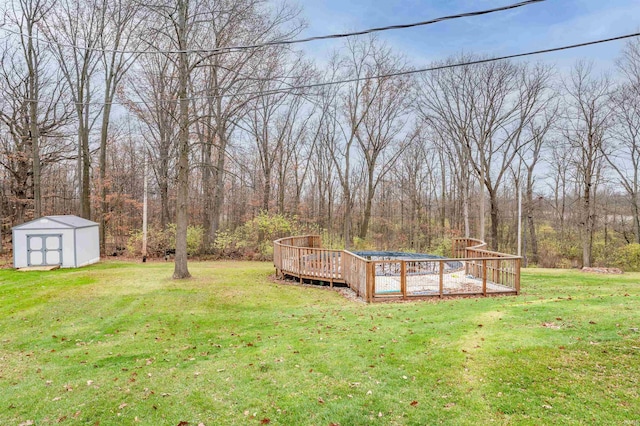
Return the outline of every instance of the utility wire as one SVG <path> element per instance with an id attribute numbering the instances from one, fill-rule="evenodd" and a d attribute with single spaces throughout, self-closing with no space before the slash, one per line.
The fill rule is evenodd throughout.
<path id="1" fill-rule="evenodd" d="M 640 32 L 609 38 L 545 49 L 496 57 L 475 60 L 471 61 L 403 71 L 371 76 L 329 81 L 289 87 L 264 91 L 248 92 L 244 92 L 233 94 L 216 95 L 197 97 L 190 97 L 186 100 L 202 100 L 223 98 L 245 96 L 263 96 L 285 92 L 293 92 L 298 90 L 318 88 L 332 85 L 345 84 L 356 82 L 431 72 L 451 68 L 455 68 L 531 56 L 596 45 L 640 36 Z M 148 102 L 138 101 L 121 102 L 115 101 L 110 103 L 122 105 L 131 104 L 144 104 Z M 105 102 L 92 102 L 90 103 L 79 103 L 85 105 L 105 105 Z M 178 102 L 180 99 L 170 99 L 160 100 L 160 102 Z M 259 81 L 271 81 L 268 79 L 255 79 Z M 277 76 L 274 80 L 278 80 Z"/>
<path id="2" fill-rule="evenodd" d="M 460 63 L 442 65 L 433 67 L 410 70 L 396 72 L 372 76 L 362 77 L 297 86 L 285 90 L 292 90 L 314 88 L 338 84 L 344 84 L 362 81 L 380 79 L 436 71 L 449 68 L 455 68 L 486 63 L 530 56 L 566 50 L 594 45 L 616 41 L 640 36 L 640 32 L 609 38 L 569 45 L 515 54 L 497 57 L 493 57 L 471 61 Z M 277 93 L 286 89 L 272 91 L 256 92 L 255 94 L 265 94 Z M 241 95 L 252 95 L 254 93 L 245 93 Z"/>
<path id="3" fill-rule="evenodd" d="M 510 10 L 546 1 L 547 0 L 527 0 L 521 2 L 491 9 L 463 13 L 445 16 L 425 21 L 372 28 L 354 32 L 331 34 L 291 40 L 275 40 L 267 42 L 245 45 L 229 46 L 225 47 L 179 50 L 133 50 L 99 49 L 91 47 L 79 46 L 72 44 L 66 44 L 44 39 L 0 26 L 0 30 L 23 37 L 29 38 L 44 43 L 69 48 L 76 50 L 90 50 L 107 53 L 130 54 L 173 54 L 186 53 L 217 54 L 230 53 L 267 47 L 282 45 L 288 45 L 304 43 L 314 41 L 332 39 L 337 39 L 386 31 L 410 28 L 429 25 L 449 20 L 486 15 L 487 14 Z"/>
<path id="4" fill-rule="evenodd" d="M 218 48 L 211 50 L 194 50 L 194 52 L 214 52 L 230 50 L 240 50 L 253 49 L 270 46 L 281 45 L 289 45 L 321 40 L 345 38 L 347 37 L 363 35 L 391 30 L 405 29 L 410 28 L 429 25 L 449 20 L 478 16 L 503 11 L 514 9 L 525 6 L 546 1 L 547 0 L 527 0 L 521 2 L 501 7 L 486 10 L 469 12 L 441 17 L 429 20 L 412 23 L 386 26 L 373 28 L 354 32 L 325 35 L 292 40 L 274 41 L 249 45 L 244 45 Z"/>

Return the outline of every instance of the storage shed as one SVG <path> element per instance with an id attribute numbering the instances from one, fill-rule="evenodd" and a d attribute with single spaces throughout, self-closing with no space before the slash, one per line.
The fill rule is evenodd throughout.
<path id="1" fill-rule="evenodd" d="M 12 232 L 14 267 L 17 268 L 58 265 L 63 268 L 70 268 L 79 267 L 98 262 L 100 258 L 99 239 L 99 224 L 73 215 L 56 215 L 47 216 L 13 227 Z"/>

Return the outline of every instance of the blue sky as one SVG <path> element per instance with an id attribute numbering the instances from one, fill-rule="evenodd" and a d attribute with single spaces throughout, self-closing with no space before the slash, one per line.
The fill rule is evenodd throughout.
<path id="1" fill-rule="evenodd" d="M 427 66 L 431 62 L 461 52 L 484 54 L 497 56 L 582 42 L 640 31 L 640 0 L 548 0 L 544 2 L 509 11 L 476 17 L 466 18 L 415 28 L 378 33 L 378 37 L 400 52 L 404 53 L 415 67 Z M 520 0 L 337 0 L 298 0 L 308 25 L 302 36 L 308 36 L 364 29 L 373 27 L 421 21 L 452 14 L 487 9 L 514 3 Z M 560 71 L 568 70 L 577 59 L 591 59 L 598 70 L 613 69 L 613 62 L 624 45 L 623 41 L 533 57 L 531 60 L 554 63 Z M 308 42 L 303 48 L 320 63 L 327 58 L 334 49 L 340 47 L 341 41 Z"/>

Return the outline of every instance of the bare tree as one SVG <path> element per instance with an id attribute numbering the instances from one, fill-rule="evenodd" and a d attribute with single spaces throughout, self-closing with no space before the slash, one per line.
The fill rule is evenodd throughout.
<path id="1" fill-rule="evenodd" d="M 436 185 L 436 170 L 439 166 L 432 160 L 437 156 L 439 151 L 426 133 L 425 129 L 421 128 L 411 132 L 416 135 L 415 139 L 403 152 L 394 170 L 395 179 L 401 192 L 400 196 L 408 198 L 408 202 L 402 202 L 401 210 L 408 212 L 407 226 L 403 227 L 408 237 L 408 244 L 412 249 L 420 251 L 424 246 L 428 246 L 432 237 L 430 230 L 424 228 L 430 226 L 427 216 L 430 214 L 429 210 L 430 197 Z"/>
<path id="2" fill-rule="evenodd" d="M 190 122 L 188 92 L 190 76 L 196 65 L 189 57 L 187 50 L 190 46 L 189 41 L 193 36 L 191 27 L 195 24 L 192 20 L 199 20 L 200 11 L 189 9 L 192 4 L 189 0 L 177 0 L 175 9 L 175 13 L 168 13 L 169 21 L 175 34 L 175 44 L 178 51 L 176 63 L 178 82 L 177 94 L 179 107 L 178 120 L 179 125 L 177 155 L 177 185 L 176 208 L 176 252 L 173 279 L 180 279 L 190 278 L 187 263 L 187 246 L 189 173 L 189 132 Z"/>
<path id="3" fill-rule="evenodd" d="M 53 1 L 44 0 L 38 1 L 22 0 L 12 3 L 12 7 L 7 11 L 6 16 L 17 28 L 21 32 L 20 41 L 23 54 L 22 56 L 27 69 L 26 84 L 26 93 L 21 94 L 28 99 L 27 108 L 28 119 L 27 123 L 31 162 L 33 177 L 34 216 L 38 217 L 42 215 L 41 196 L 40 136 L 37 123 L 40 94 L 40 78 L 43 71 L 42 56 L 42 50 L 37 40 L 38 26 L 54 5 Z"/>
<path id="4" fill-rule="evenodd" d="M 558 102 L 552 103 L 550 101 L 543 112 L 530 122 L 526 130 L 531 141 L 519 154 L 520 160 L 525 172 L 525 199 L 522 213 L 526 219 L 529 236 L 529 244 L 532 255 L 531 260 L 534 264 L 538 264 L 539 259 L 538 252 L 538 242 L 535 219 L 535 208 L 534 191 L 536 180 L 536 168 L 542 158 L 543 151 L 548 144 L 548 135 L 557 120 L 558 114 Z"/>
<path id="5" fill-rule="evenodd" d="M 582 248 L 582 267 L 592 267 L 592 249 L 597 216 L 596 201 L 598 186 L 602 183 L 606 146 L 611 123 L 612 110 L 610 106 L 610 97 L 612 84 L 608 76 L 598 77 L 592 77 L 592 66 L 583 62 L 578 62 L 574 67 L 569 77 L 564 83 L 566 93 L 564 125 L 564 139 L 572 149 L 573 156 L 571 164 L 580 193 L 581 208 L 580 229 Z"/>
<path id="6" fill-rule="evenodd" d="M 325 120 L 321 120 L 322 132 L 321 142 L 322 149 L 328 153 L 339 180 L 342 193 L 342 236 L 345 248 L 350 248 L 352 241 L 352 212 L 354 204 L 353 190 L 355 186 L 356 165 L 352 155 L 352 148 L 356 141 L 356 133 L 364 118 L 362 109 L 366 110 L 366 106 L 361 107 L 361 99 L 363 92 L 363 83 L 358 79 L 348 90 L 347 94 L 342 95 L 338 87 L 327 87 L 322 90 L 322 98 L 328 112 Z M 348 59 L 340 59 L 337 54 L 331 59 L 328 75 L 329 79 L 339 76 L 343 67 L 347 66 L 357 78 L 363 77 L 365 72 L 364 64 L 367 54 L 367 49 L 354 51 L 357 47 L 351 43 L 352 57 L 351 63 Z M 339 114 L 345 117 L 346 124 L 342 124 Z"/>
<path id="7" fill-rule="evenodd" d="M 376 38 L 372 37 L 365 40 L 348 39 L 342 52 L 335 55 L 330 64 L 329 77 L 346 76 L 357 80 L 341 89 L 325 89 L 328 102 L 334 105 L 329 111 L 328 117 L 334 122 L 327 121 L 324 126 L 323 148 L 329 152 L 340 182 L 342 191 L 343 229 L 343 239 L 347 248 L 351 245 L 353 213 L 357 184 L 361 179 L 366 187 L 363 196 L 364 211 L 359 236 L 364 239 L 368 233 L 372 202 L 379 182 L 389 171 L 404 148 L 402 129 L 408 110 L 408 81 L 405 77 L 375 78 L 392 70 L 407 69 L 403 59 L 392 55 L 390 49 L 378 42 Z"/>
<path id="8" fill-rule="evenodd" d="M 310 152 L 312 173 L 310 179 L 310 188 L 312 188 L 309 202 L 320 227 L 328 228 L 331 232 L 334 228 L 334 216 L 335 196 L 338 184 L 332 158 L 332 151 L 327 147 L 331 147 L 336 133 L 337 121 L 331 115 L 334 111 L 334 102 L 335 90 L 323 90 L 318 96 L 318 107 L 320 111 L 312 124 L 314 134 L 313 141 L 313 148 Z"/>
<path id="9" fill-rule="evenodd" d="M 606 160 L 617 176 L 620 184 L 628 196 L 628 201 L 631 207 L 634 226 L 635 242 L 640 244 L 640 42 L 634 40 L 627 44 L 618 63 L 618 68 L 626 79 L 616 90 L 613 95 L 614 109 L 614 122 L 612 146 L 604 152 Z"/>
<path id="10" fill-rule="evenodd" d="M 18 43 L 13 43 L 8 38 L 2 47 L 0 62 L 0 90 L 2 97 L 0 104 L 0 122 L 6 126 L 6 133 L 0 136 L 5 154 L 2 164 L 12 175 L 11 193 L 15 203 L 15 212 L 14 223 L 23 223 L 26 218 L 26 210 L 32 205 L 34 217 L 42 216 L 41 172 L 43 165 L 56 161 L 64 154 L 66 145 L 53 146 L 46 143 L 46 138 L 60 134 L 69 119 L 68 104 L 65 97 L 66 87 L 52 67 L 50 61 L 51 56 L 47 44 L 39 41 L 39 27 L 54 5 L 53 1 L 40 0 L 36 1 L 21 0 L 13 3 L 5 12 L 5 19 L 9 25 L 14 25 L 20 34 Z"/>
<path id="11" fill-rule="evenodd" d="M 459 159 L 469 162 L 480 182 L 481 189 L 480 204 L 480 238 L 484 238 L 484 186 L 489 194 L 491 222 L 491 246 L 498 250 L 499 236 L 499 191 L 508 170 L 517 155 L 531 140 L 523 130 L 544 108 L 548 99 L 547 93 L 551 77 L 550 69 L 542 66 L 530 66 L 501 61 L 460 68 L 449 68 L 425 81 L 422 98 L 422 115 L 444 135 L 448 135 L 461 144 L 464 152 Z M 461 57 L 457 62 L 470 61 L 471 57 Z M 449 86 L 453 80 L 454 87 Z"/>
<path id="12" fill-rule="evenodd" d="M 293 152 L 286 152 L 293 135 L 297 128 L 296 122 L 300 122 L 303 112 L 304 100 L 301 93 L 293 94 L 288 93 L 287 87 L 302 85 L 306 79 L 308 64 L 299 57 L 288 59 L 283 50 L 274 54 L 264 60 L 262 66 L 266 69 L 260 73 L 263 77 L 257 85 L 258 90 L 267 94 L 255 98 L 247 105 L 248 111 L 243 121 L 251 139 L 255 145 L 257 151 L 263 185 L 261 208 L 265 211 L 269 211 L 272 198 L 273 177 L 278 161 L 283 165 L 288 162 L 286 158 L 292 156 Z M 279 181 L 280 193 L 278 198 L 284 197 L 283 181 Z M 284 207 L 284 199 L 277 203 L 282 211 Z M 281 179 L 285 174 L 283 169 L 280 173 Z"/>
<path id="13" fill-rule="evenodd" d="M 366 166 L 366 193 L 363 217 L 359 232 L 359 238 L 364 240 L 367 236 L 371 219 L 372 205 L 376 191 L 382 179 L 393 169 L 399 157 L 417 134 L 418 130 L 412 132 L 405 128 L 409 118 L 408 114 L 411 103 L 410 96 L 410 87 L 412 79 L 405 77 L 388 77 L 367 81 L 363 92 L 362 103 L 368 107 L 363 117 L 362 124 L 355 129 L 355 136 Z M 408 69 L 403 58 L 393 55 L 390 49 L 384 46 L 377 46 L 372 39 L 371 62 L 367 71 L 373 75 L 383 75 Z"/>
<path id="14" fill-rule="evenodd" d="M 102 118 L 100 138 L 100 153 L 99 162 L 100 184 L 100 246 L 103 254 L 105 249 L 108 203 L 107 204 L 108 186 L 106 181 L 107 171 L 107 146 L 112 107 L 117 92 L 124 76 L 138 58 L 140 54 L 128 54 L 123 51 L 137 48 L 140 44 L 135 32 L 143 17 L 133 0 L 102 0 L 101 10 L 104 29 L 98 35 L 100 39 L 99 43 L 104 79 L 104 104 L 102 112 Z"/>
<path id="15" fill-rule="evenodd" d="M 547 185 L 551 191 L 552 197 L 550 203 L 555 216 L 555 220 L 559 223 L 559 234 L 561 240 L 565 238 L 567 211 L 571 206 L 570 185 L 570 171 L 566 164 L 570 164 L 571 150 L 567 144 L 561 143 L 557 143 L 552 145 L 548 151 L 546 161 L 550 167 L 549 171 L 546 175 L 547 181 Z"/>
<path id="16" fill-rule="evenodd" d="M 178 125 L 176 207 L 176 250 L 174 278 L 178 279 L 190 277 L 187 265 L 186 238 L 187 238 L 190 164 L 189 160 L 190 148 L 190 126 L 197 120 L 188 96 L 193 93 L 192 81 L 198 68 L 203 66 L 213 56 L 220 54 L 207 51 L 208 35 L 215 34 L 220 25 L 229 24 L 229 20 L 219 21 L 225 17 L 232 16 L 244 16 L 247 21 L 254 24 L 254 33 L 263 37 L 287 38 L 297 33 L 299 27 L 280 31 L 286 24 L 294 19 L 298 12 L 285 5 L 279 6 L 272 10 L 263 8 L 266 3 L 262 0 L 248 0 L 226 4 L 227 8 L 217 2 L 207 1 L 178 0 L 174 3 L 168 1 L 148 6 L 150 11 L 157 17 L 158 26 L 153 28 L 155 36 L 168 39 L 173 48 L 173 52 L 167 52 L 167 58 L 173 62 L 177 71 Z M 227 133 L 216 129 L 218 135 Z"/>
<path id="17" fill-rule="evenodd" d="M 464 235 L 470 237 L 470 227 L 469 210 L 471 179 L 471 169 L 469 152 L 465 147 L 464 141 L 469 138 L 471 132 L 473 111 L 468 103 L 468 94 L 471 90 L 473 68 L 469 67 L 438 71 L 423 75 L 417 88 L 416 108 L 418 115 L 437 135 L 440 142 L 440 150 L 445 152 L 455 178 L 462 201 L 462 213 L 464 225 Z M 452 64 L 457 61 L 452 58 L 443 64 Z M 466 60 L 468 57 L 462 56 L 459 60 Z"/>
<path id="18" fill-rule="evenodd" d="M 166 57 L 159 55 L 144 55 L 137 60 L 139 67 L 125 78 L 126 83 L 120 95 L 125 101 L 125 105 L 136 117 L 140 126 L 143 130 L 141 135 L 148 153 L 152 159 L 151 163 L 160 198 L 160 207 L 159 218 L 160 228 L 165 229 L 172 219 L 170 200 L 170 184 L 174 177 L 173 170 L 175 151 L 177 105 L 175 101 L 176 88 L 175 67 Z"/>
<path id="19" fill-rule="evenodd" d="M 48 38 L 53 44 L 59 68 L 65 79 L 75 106 L 78 143 L 78 171 L 80 186 L 80 216 L 91 219 L 91 176 L 90 133 L 99 115 L 92 106 L 92 101 L 95 90 L 93 86 L 93 78 L 98 68 L 100 57 L 98 50 L 101 35 L 104 29 L 103 5 L 100 0 L 59 0 L 55 7 L 47 18 L 46 23 L 46 33 Z"/>

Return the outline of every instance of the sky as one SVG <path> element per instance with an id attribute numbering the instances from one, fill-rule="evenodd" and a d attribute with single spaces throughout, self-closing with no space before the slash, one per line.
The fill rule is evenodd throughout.
<path id="1" fill-rule="evenodd" d="M 607 38 L 640 31 L 640 0 L 549 0 L 516 9 L 477 17 L 463 18 L 416 28 L 378 32 L 378 38 L 406 56 L 415 67 L 427 67 L 430 62 L 443 59 L 461 52 L 495 56 L 499 56 Z M 489 9 L 519 2 L 518 0 L 297 0 L 308 26 L 301 37 L 359 30 L 381 26 L 416 22 L 459 13 Z M 568 71 L 577 60 L 585 59 L 593 62 L 595 69 L 603 72 L 614 71 L 614 62 L 624 45 L 624 40 L 610 43 L 532 57 L 528 60 L 554 64 L 560 72 Z M 304 43 L 303 49 L 320 64 L 327 60 L 333 50 L 339 48 L 343 42 L 339 40 Z"/>

